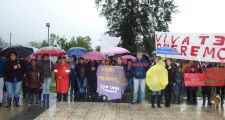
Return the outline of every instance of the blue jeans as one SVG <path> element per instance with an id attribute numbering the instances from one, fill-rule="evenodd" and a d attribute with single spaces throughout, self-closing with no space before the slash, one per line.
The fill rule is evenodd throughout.
<path id="1" fill-rule="evenodd" d="M 7 94 L 7 98 L 12 99 L 14 95 L 15 98 L 19 98 L 19 94 L 21 89 L 22 83 L 22 81 L 18 82 L 5 82 L 8 93 Z"/>
<path id="2" fill-rule="evenodd" d="M 50 94 L 50 88 L 52 77 L 48 77 L 44 78 L 44 83 L 42 85 L 42 94 Z"/>
<path id="3" fill-rule="evenodd" d="M 78 78 L 78 82 L 79 90 L 80 93 L 84 93 L 84 89 L 85 77 L 80 77 L 82 78 Z"/>
<path id="4" fill-rule="evenodd" d="M 145 92 L 146 80 L 144 79 L 138 79 L 134 78 L 133 80 L 134 84 L 134 89 L 133 98 L 133 102 L 137 102 L 138 93 L 139 87 L 141 91 L 140 102 L 143 102 L 145 98 Z"/>
<path id="5" fill-rule="evenodd" d="M 75 84 L 76 81 L 77 83 L 76 79 L 75 74 L 74 76 L 70 76 L 70 96 L 71 98 L 74 94 Z"/>

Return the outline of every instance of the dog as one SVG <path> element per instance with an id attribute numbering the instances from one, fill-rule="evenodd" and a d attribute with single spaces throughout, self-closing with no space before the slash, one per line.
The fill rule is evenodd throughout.
<path id="1" fill-rule="evenodd" d="M 219 95 L 214 95 L 211 101 L 212 105 L 212 106 L 216 108 L 217 106 L 218 108 L 221 103 L 221 99 Z"/>

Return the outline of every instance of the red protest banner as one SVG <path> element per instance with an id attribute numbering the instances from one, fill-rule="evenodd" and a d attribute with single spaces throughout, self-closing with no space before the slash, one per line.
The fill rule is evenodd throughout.
<path id="1" fill-rule="evenodd" d="M 205 84 L 205 86 L 225 86 L 225 68 L 211 68 L 207 69 L 204 73 L 206 77 Z"/>
<path id="2" fill-rule="evenodd" d="M 184 80 L 185 86 L 190 86 L 192 87 L 197 86 L 205 86 L 205 79 L 206 77 L 204 73 L 185 73 L 184 76 Z"/>
<path id="3" fill-rule="evenodd" d="M 198 86 L 225 86 L 225 68 L 211 68 L 207 69 L 204 73 L 186 73 L 184 74 L 184 78 L 185 86 L 193 86 L 191 87 Z"/>

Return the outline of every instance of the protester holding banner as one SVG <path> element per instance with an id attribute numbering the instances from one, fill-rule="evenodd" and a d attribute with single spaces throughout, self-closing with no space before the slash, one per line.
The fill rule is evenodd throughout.
<path id="1" fill-rule="evenodd" d="M 216 87 L 216 94 L 220 95 L 221 101 L 221 106 L 223 106 L 224 102 L 225 86 L 218 86 L 220 87 Z M 225 64 L 223 63 L 219 63 L 218 66 L 220 68 L 225 68 Z"/>
<path id="2" fill-rule="evenodd" d="M 206 96 L 208 100 L 208 103 L 206 104 L 211 105 L 211 100 L 212 90 L 212 86 L 202 86 L 202 90 L 203 104 L 202 105 L 204 106 L 206 102 Z M 202 65 L 203 72 L 207 70 L 207 68 L 209 68 L 213 67 L 210 63 L 206 62 L 205 61 Z"/>
<path id="3" fill-rule="evenodd" d="M 87 78 L 88 92 L 89 92 L 90 100 L 93 101 L 97 100 L 98 94 L 96 93 L 97 87 L 97 72 L 96 74 L 98 66 L 98 65 L 96 61 L 91 60 L 91 61 L 88 62 L 86 67 L 88 68 L 86 68 Z"/>
<path id="4" fill-rule="evenodd" d="M 56 69 L 53 71 L 55 72 L 56 84 L 57 100 L 57 102 L 60 102 L 63 96 L 63 101 L 68 101 L 69 84 L 69 80 L 70 66 L 67 62 L 66 64 L 66 57 L 61 57 L 60 63 L 56 65 Z"/>
<path id="5" fill-rule="evenodd" d="M 197 92 L 197 87 L 188 87 L 190 86 L 186 87 L 187 93 L 187 103 L 190 104 L 196 102 L 194 98 L 196 96 L 192 96 L 196 94 L 194 93 Z M 193 61 L 189 61 L 189 62 L 185 69 L 184 68 L 184 73 L 198 73 L 198 68 L 194 63 Z"/>
<path id="6" fill-rule="evenodd" d="M 133 81 L 133 77 L 131 68 L 132 62 L 132 60 L 128 59 L 127 62 L 125 69 L 126 69 L 126 76 L 128 80 L 128 85 L 127 90 L 130 94 L 131 90 L 133 90 L 133 85 L 132 87 Z"/>
<path id="7" fill-rule="evenodd" d="M 140 98 L 140 102 L 143 103 L 145 98 L 145 93 L 146 79 L 145 81 L 146 77 L 146 73 L 149 67 L 149 65 L 147 61 L 143 59 L 143 53 L 139 52 L 137 54 L 137 59 L 136 61 L 132 63 L 132 72 L 134 77 L 133 78 L 134 86 L 133 99 L 131 103 L 133 104 L 137 103 L 137 100 L 139 88 L 140 88 L 141 94 Z"/>

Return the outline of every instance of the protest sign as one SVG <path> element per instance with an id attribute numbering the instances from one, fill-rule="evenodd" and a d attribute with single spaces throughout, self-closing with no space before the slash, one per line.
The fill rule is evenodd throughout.
<path id="1" fill-rule="evenodd" d="M 198 61 L 198 60 L 210 62 L 225 62 L 225 33 L 223 34 L 186 34 L 182 33 L 182 34 L 177 33 L 161 32 L 155 32 L 155 41 L 156 49 L 159 48 L 164 47 L 168 47 L 176 49 L 180 54 L 181 55 L 166 55 L 166 57 L 171 58 L 183 59 L 188 60 L 194 60 Z"/>
<path id="2" fill-rule="evenodd" d="M 208 68 L 207 70 L 202 73 L 186 73 L 184 74 L 184 78 L 185 86 L 225 86 L 225 68 Z"/>
<path id="3" fill-rule="evenodd" d="M 102 65 L 98 67 L 97 74 L 97 92 L 100 94 L 107 96 L 109 100 L 117 99 L 121 99 L 122 97 L 122 95 L 127 85 L 127 81 L 125 75 L 125 73 L 123 67 L 119 66 L 104 66 Z"/>

